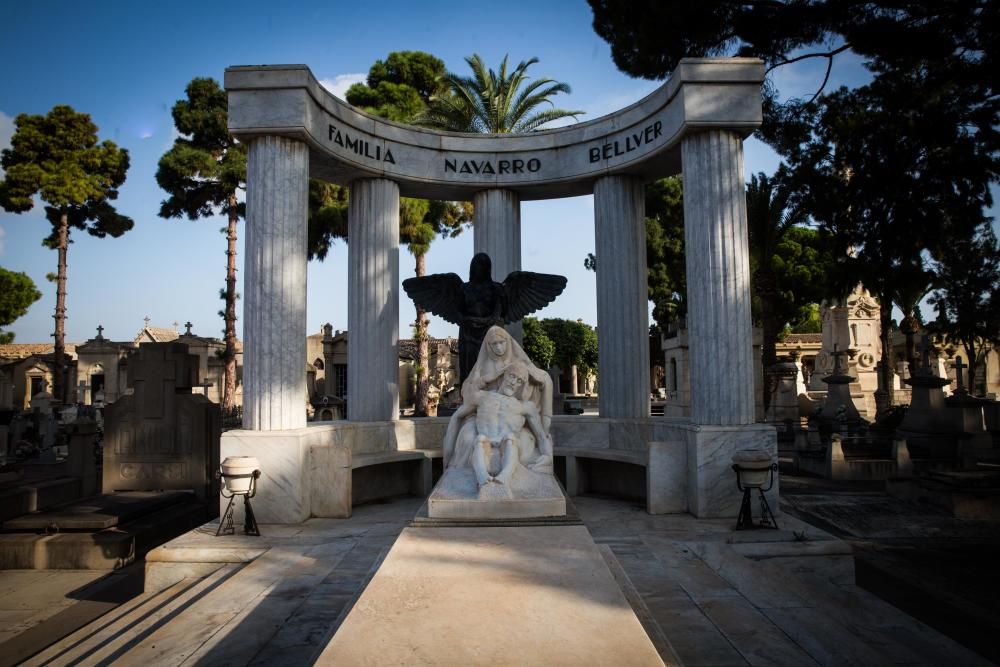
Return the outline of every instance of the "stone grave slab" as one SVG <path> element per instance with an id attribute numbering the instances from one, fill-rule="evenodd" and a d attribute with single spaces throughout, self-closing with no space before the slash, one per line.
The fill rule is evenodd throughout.
<path id="1" fill-rule="evenodd" d="M 366 589 L 315 664 L 322 665 L 396 664 L 401 665 L 631 665 L 664 665 L 621 590 L 585 526 L 558 526 L 550 527 L 494 528 L 487 527 L 405 528 Z"/>

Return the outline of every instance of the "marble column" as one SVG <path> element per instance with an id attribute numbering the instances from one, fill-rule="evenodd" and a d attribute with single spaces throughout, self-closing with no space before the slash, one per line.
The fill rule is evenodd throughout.
<path id="1" fill-rule="evenodd" d="M 359 179 L 350 183 L 348 265 L 348 352 L 347 407 L 349 420 L 366 422 L 398 420 L 399 398 L 398 330 L 399 302 L 399 188 L 395 182 L 387 179 Z"/>
<path id="2" fill-rule="evenodd" d="M 642 181 L 628 176 L 613 175 L 600 178 L 594 186 L 595 228 L 598 268 L 596 277 L 599 357 L 599 409 L 601 417 L 622 418 L 639 418 L 649 416 L 649 350 L 647 273 L 644 214 L 644 191 Z"/>
<path id="3" fill-rule="evenodd" d="M 750 275 L 743 160 L 743 142 L 739 135 L 727 130 L 711 130 L 684 137 L 682 141 L 687 292 L 690 353 L 691 418 L 694 424 L 728 426 L 754 423 L 754 378 L 750 300 Z"/>
<path id="4" fill-rule="evenodd" d="M 502 282 L 510 272 L 521 270 L 520 197 L 510 190 L 493 189 L 476 192 L 473 199 L 474 211 L 474 253 L 485 252 L 490 256 L 492 263 L 492 272 L 494 280 Z M 520 322 L 506 326 L 507 331 L 521 344 L 523 336 L 523 330 Z"/>
<path id="5" fill-rule="evenodd" d="M 282 137 L 267 136 L 250 141 L 248 148 L 243 304 L 244 348 L 244 407 L 243 428 L 251 430 L 280 430 L 300 428 L 306 425 L 306 375 L 304 370 L 306 327 L 308 149 L 304 143 Z"/>

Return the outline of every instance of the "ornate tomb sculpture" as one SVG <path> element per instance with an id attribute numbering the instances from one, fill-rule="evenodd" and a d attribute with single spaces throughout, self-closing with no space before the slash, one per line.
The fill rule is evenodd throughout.
<path id="1" fill-rule="evenodd" d="M 460 383 L 464 384 L 470 373 L 485 336 L 491 326 L 519 322 L 522 318 L 551 303 L 565 288 L 566 280 L 563 276 L 522 271 L 511 272 L 501 284 L 492 280 L 492 261 L 486 253 L 476 253 L 470 263 L 470 280 L 464 283 L 456 273 L 439 274 L 410 278 L 403 281 L 403 289 L 419 307 L 459 326 L 459 359 Z"/>
<path id="2" fill-rule="evenodd" d="M 428 501 L 428 514 L 431 518 L 506 519 L 565 515 L 565 498 L 553 474 L 553 446 L 550 432 L 552 385 L 550 375 L 534 366 L 518 343 L 503 329 L 494 325 L 487 333 L 476 362 L 462 386 L 463 405 L 451 417 L 443 445 L 445 472 Z"/>

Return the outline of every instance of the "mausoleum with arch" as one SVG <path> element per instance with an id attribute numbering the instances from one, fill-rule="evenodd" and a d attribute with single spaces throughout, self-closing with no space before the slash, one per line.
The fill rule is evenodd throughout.
<path id="1" fill-rule="evenodd" d="M 558 453 L 566 458 L 567 486 L 576 486 L 577 464 L 589 459 L 588 475 L 600 475 L 602 460 L 644 466 L 649 512 L 690 512 L 700 517 L 737 515 L 740 497 L 729 462 L 733 451 L 751 448 L 775 449 L 774 428 L 754 423 L 748 248 L 742 142 L 761 122 L 762 63 L 754 58 L 684 59 L 669 80 L 646 98 L 613 114 L 567 127 L 518 135 L 467 135 L 401 125 L 363 113 L 331 95 L 304 65 L 231 67 L 225 72 L 230 132 L 248 146 L 247 205 L 244 263 L 244 429 L 224 433 L 221 455 L 255 455 L 264 469 L 254 507 L 261 522 L 296 522 L 312 516 L 348 516 L 351 508 L 351 472 L 371 463 L 410 461 L 433 455 L 443 432 L 443 419 L 398 420 L 399 196 L 472 201 L 475 207 L 474 250 L 491 255 L 495 279 L 521 268 L 521 201 L 593 194 L 598 271 L 596 275 L 600 389 L 598 417 L 555 417 L 551 426 Z M 307 191 L 310 176 L 350 187 L 348 260 L 349 400 L 346 421 L 306 425 L 306 380 L 302 371 L 306 329 Z M 643 184 L 678 172 L 684 175 L 684 207 L 691 366 L 691 418 L 682 420 L 649 416 L 648 318 Z"/>

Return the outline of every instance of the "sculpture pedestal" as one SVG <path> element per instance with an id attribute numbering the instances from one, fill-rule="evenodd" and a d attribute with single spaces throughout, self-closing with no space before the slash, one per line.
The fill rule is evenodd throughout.
<path id="1" fill-rule="evenodd" d="M 510 497 L 499 497 L 495 494 L 481 494 L 474 472 L 471 468 L 448 467 L 428 498 L 428 517 L 436 519 L 522 519 L 540 517 L 566 516 L 566 499 L 554 475 L 537 473 L 520 467 L 516 470 L 509 485 Z M 486 490 L 501 490 L 504 485 L 488 484 Z"/>

